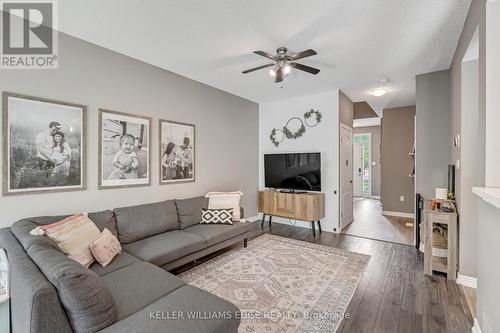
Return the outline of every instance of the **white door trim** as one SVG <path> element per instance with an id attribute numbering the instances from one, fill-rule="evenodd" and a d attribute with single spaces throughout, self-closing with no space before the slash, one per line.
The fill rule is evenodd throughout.
<path id="1" fill-rule="evenodd" d="M 338 232 L 340 233 L 343 228 L 353 222 L 354 218 L 350 221 L 346 225 L 342 226 L 342 203 L 343 205 L 342 199 L 343 193 L 342 189 L 341 166 L 339 162 L 338 185 L 339 191 L 338 202 L 339 206 L 338 213 L 338 219 L 339 223 L 338 224 L 339 228 Z M 341 162 L 341 139 L 342 129 L 351 132 L 351 163 L 352 163 L 353 150 L 352 140 L 353 132 L 353 128 L 349 126 L 342 123 L 339 123 L 338 150 L 338 161 Z M 352 173 L 353 169 L 351 165 L 349 169 L 351 172 L 351 207 L 353 207 L 353 200 L 352 191 L 353 193 L 352 184 Z"/>
<path id="2" fill-rule="evenodd" d="M 353 155 L 352 159 L 353 173 L 353 197 L 364 197 L 363 188 L 363 172 L 362 172 L 364 168 L 362 154 L 363 156 L 363 149 L 364 149 L 362 144 L 353 144 Z M 361 156 L 358 155 L 360 152 Z"/>
<path id="3" fill-rule="evenodd" d="M 362 191 L 364 197 L 368 198 L 372 196 L 372 179 L 373 181 L 372 172 L 372 139 L 371 132 L 364 132 L 362 133 L 353 133 L 353 137 L 358 136 L 365 135 L 369 137 L 369 143 L 368 147 L 369 159 L 368 165 L 370 181 L 369 182 L 369 192 L 366 192 Z"/>

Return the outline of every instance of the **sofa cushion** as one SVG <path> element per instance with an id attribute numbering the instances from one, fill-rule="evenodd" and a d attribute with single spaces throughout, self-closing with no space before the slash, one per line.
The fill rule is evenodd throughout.
<path id="1" fill-rule="evenodd" d="M 23 246 L 26 252 L 32 244 L 38 244 L 44 246 L 51 246 L 57 249 L 59 249 L 56 243 L 49 239 L 50 238 L 30 234 L 30 231 L 36 228 L 37 226 L 51 224 L 63 220 L 71 215 L 61 215 L 57 216 L 47 216 L 27 218 L 16 222 L 11 226 L 12 232 Z M 106 227 L 113 235 L 117 236 L 116 222 L 115 221 L 113 211 L 108 210 L 98 212 L 88 213 L 89 218 L 98 228 L 102 232 Z"/>
<path id="2" fill-rule="evenodd" d="M 11 295 L 10 304 L 11 328 L 12 332 L 49 332 L 72 333 L 73 331 L 55 288 L 45 277 L 27 254 L 20 243 L 7 227 L 0 230 L 0 248 L 5 248 L 9 262 L 10 282 L 9 286 Z M 50 309 L 50 316 L 47 316 L 47 309 Z"/>
<path id="3" fill-rule="evenodd" d="M 184 285 L 149 305 L 140 311 L 104 329 L 101 333 L 133 333 L 137 332 L 160 333 L 176 333 L 180 332 L 201 333 L 237 333 L 240 320 L 239 309 L 231 303 L 205 291 L 188 285 Z M 183 318 L 173 319 L 166 317 L 170 314 L 182 314 Z M 211 314 L 217 314 L 219 318 L 208 319 L 203 317 Z M 202 317 L 196 319 L 189 318 L 189 313 Z"/>
<path id="4" fill-rule="evenodd" d="M 49 238 L 45 236 L 35 235 L 31 235 L 30 231 L 36 228 L 39 225 L 29 220 L 26 219 L 15 222 L 11 227 L 11 231 L 22 245 L 25 251 L 28 251 L 31 246 L 36 244 L 47 247 L 50 246 L 57 250 L 63 252 L 56 243 Z"/>
<path id="5" fill-rule="evenodd" d="M 106 284 L 115 302 L 117 309 L 117 319 L 120 320 L 140 310 L 162 297 L 185 284 L 181 279 L 173 275 L 154 265 L 144 262 L 137 262 L 103 276 L 104 283 Z"/>
<path id="6" fill-rule="evenodd" d="M 103 276 L 110 273 L 114 271 L 138 262 L 142 262 L 141 260 L 133 256 L 128 253 L 122 251 L 122 253 L 117 255 L 111 262 L 110 264 L 104 267 L 97 262 L 94 263 L 88 268 L 100 276 Z"/>
<path id="7" fill-rule="evenodd" d="M 45 247 L 37 244 L 31 246 L 28 251 L 28 254 L 45 276 L 55 287 L 73 328 L 75 332 L 81 332 L 90 333 L 98 331 L 110 325 L 116 321 L 117 315 L 117 309 L 112 297 L 103 280 L 96 274 L 52 247 Z"/>
<path id="8" fill-rule="evenodd" d="M 254 229 L 259 225 L 255 222 L 233 222 L 233 225 L 217 224 L 200 224 L 189 227 L 182 231 L 192 233 L 202 237 L 206 239 L 208 247 L 214 245 Z"/>
<path id="9" fill-rule="evenodd" d="M 180 224 L 180 228 L 183 229 L 196 224 L 200 223 L 202 219 L 202 208 L 208 208 L 208 199 L 203 196 L 196 197 L 187 199 L 175 200 L 175 205 L 176 203 L 178 217 Z"/>
<path id="10" fill-rule="evenodd" d="M 123 250 L 130 253 L 134 256 L 158 266 L 161 266 L 172 261 L 184 256 L 203 249 L 206 248 L 207 244 L 205 238 L 195 234 L 177 230 L 164 233 L 143 239 L 123 246 Z"/>
<path id="11" fill-rule="evenodd" d="M 171 230 L 179 229 L 176 207 L 173 200 L 136 206 L 118 208 L 114 210 L 116 220 L 119 239 L 121 243 L 126 244 L 131 243 L 144 238 L 162 233 Z"/>

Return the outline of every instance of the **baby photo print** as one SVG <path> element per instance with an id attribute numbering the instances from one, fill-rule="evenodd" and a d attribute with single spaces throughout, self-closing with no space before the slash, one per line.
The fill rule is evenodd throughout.
<path id="1" fill-rule="evenodd" d="M 99 189 L 150 185 L 150 131 L 151 119 L 152 118 L 101 109 L 99 111 L 99 135 L 100 139 L 99 148 Z"/>

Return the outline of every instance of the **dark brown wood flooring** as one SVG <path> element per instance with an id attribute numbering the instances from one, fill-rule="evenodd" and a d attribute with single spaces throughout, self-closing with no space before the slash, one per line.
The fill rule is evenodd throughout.
<path id="1" fill-rule="evenodd" d="M 343 320 L 337 332 L 399 332 L 403 333 L 420 332 L 432 333 L 447 332 L 471 332 L 472 319 L 461 287 L 442 276 L 424 276 L 423 271 L 423 255 L 414 248 L 409 246 L 345 235 L 325 232 L 313 238 L 311 230 L 303 228 L 275 223 L 270 230 L 266 224 L 265 230 L 255 232 L 255 238 L 265 232 L 291 238 L 325 245 L 354 252 L 370 255 L 371 259 L 354 295 L 347 309 L 350 317 Z M 228 248 L 177 269 L 174 273 L 179 273 L 230 249 Z"/>

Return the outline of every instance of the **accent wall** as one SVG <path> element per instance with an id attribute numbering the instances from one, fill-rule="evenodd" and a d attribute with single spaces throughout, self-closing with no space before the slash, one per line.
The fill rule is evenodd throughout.
<path id="1" fill-rule="evenodd" d="M 209 191 L 224 191 L 241 190 L 244 194 L 242 203 L 247 217 L 255 216 L 257 212 L 258 166 L 257 158 L 258 154 L 259 113 L 258 104 L 159 68 L 67 35 L 59 34 L 59 70 L 2 70 L 0 76 L 0 90 L 39 97 L 88 105 L 87 156 L 87 191 L 9 196 L 0 198 L 0 208 L 1 214 L 0 227 L 8 226 L 19 219 L 33 216 L 69 214 L 77 212 L 88 212 L 173 199 L 203 195 Z M 151 157 L 152 185 L 147 187 L 98 190 L 98 108 L 106 109 L 153 117 Z M 159 185 L 159 171 L 158 118 L 195 124 L 196 182 L 182 184 Z"/>

